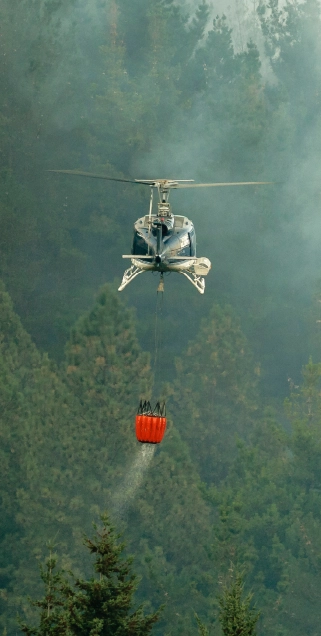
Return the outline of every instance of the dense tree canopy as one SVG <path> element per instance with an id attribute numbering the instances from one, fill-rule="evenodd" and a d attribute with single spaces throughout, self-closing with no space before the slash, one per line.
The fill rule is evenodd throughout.
<path id="1" fill-rule="evenodd" d="M 244 4 L 244 16 L 252 17 L 251 29 L 236 37 L 230 14 L 204 0 L 194 7 L 189 1 L 159 0 L 3 0 L 0 9 L 0 281 L 0 433 L 1 437 L 0 488 L 0 626 L 10 636 L 16 634 L 17 609 L 28 626 L 35 618 L 26 596 L 40 597 L 37 563 L 42 561 L 47 541 L 56 543 L 63 570 L 73 569 L 77 581 L 88 581 L 90 562 L 81 549 L 81 536 L 106 508 L 123 531 L 142 580 L 136 594 L 137 603 L 147 602 L 149 615 L 166 604 L 154 634 L 196 634 L 195 612 L 209 633 L 218 629 L 219 600 L 231 565 L 244 572 L 262 614 L 256 630 L 265 636 L 316 635 L 320 624 L 320 422 L 320 198 L 319 175 L 320 138 L 320 8 L 317 1 L 260 3 L 255 17 Z M 128 253 L 133 220 L 148 208 L 148 194 L 143 187 L 53 174 L 46 170 L 75 168 L 102 172 L 113 177 L 194 178 L 198 181 L 269 180 L 276 184 L 259 188 L 220 188 L 189 194 L 172 192 L 173 212 L 187 214 L 196 224 L 199 255 L 209 256 L 213 265 L 202 299 L 179 275 L 166 278 L 162 323 L 163 353 L 153 389 L 155 278 L 144 273 L 125 291 L 129 308 L 115 292 L 122 273 L 121 253 Z M 156 449 L 139 446 L 134 439 L 134 417 L 139 398 L 149 398 L 154 389 L 168 396 L 168 425 L 164 443 Z"/>

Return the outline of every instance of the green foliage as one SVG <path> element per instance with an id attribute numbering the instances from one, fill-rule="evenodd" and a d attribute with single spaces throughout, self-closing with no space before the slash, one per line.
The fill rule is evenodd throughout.
<path id="1" fill-rule="evenodd" d="M 209 636 L 209 632 L 207 628 L 202 622 L 197 614 L 195 612 L 195 616 L 198 626 L 199 636 Z"/>
<path id="2" fill-rule="evenodd" d="M 35 620 L 32 608 L 27 605 L 25 596 L 40 597 L 36 563 L 42 558 L 44 545 L 50 536 L 59 545 L 64 569 L 78 572 L 79 576 L 88 571 L 88 561 L 78 547 L 83 530 L 88 531 L 88 513 L 95 518 L 106 504 L 125 529 L 130 547 L 138 556 L 137 568 L 144 581 L 137 592 L 140 602 L 148 600 L 152 609 L 169 600 L 157 630 L 161 634 L 169 623 L 176 632 L 194 633 L 189 600 L 198 611 L 210 606 L 207 600 L 207 589 L 214 584 L 207 549 L 211 539 L 209 512 L 201 494 L 198 474 L 190 459 L 188 450 L 170 423 L 160 452 L 155 456 L 148 473 L 143 447 L 136 444 L 134 433 L 134 419 L 139 392 L 148 389 L 149 375 L 148 359 L 139 349 L 135 335 L 133 317 L 110 288 L 106 286 L 93 309 L 76 324 L 67 347 L 67 364 L 59 373 L 36 349 L 14 313 L 9 296 L 3 290 L 0 307 L 3 329 L 1 349 L 2 443 L 1 531 L 1 587 L 6 591 L 1 594 L 1 625 L 14 633 L 16 611 L 23 613 L 26 625 Z"/>
<path id="3" fill-rule="evenodd" d="M 209 592 L 216 588 L 216 575 L 209 557 L 212 534 L 209 510 L 202 496 L 200 480 L 187 448 L 170 420 L 164 440 L 154 458 L 142 487 L 138 492 L 129 510 L 128 521 L 128 534 L 131 550 L 135 552 L 139 561 L 139 571 L 143 576 L 141 600 L 148 598 L 154 608 L 165 602 L 165 610 L 155 631 L 161 635 L 169 629 L 174 633 L 194 634 L 195 628 L 191 607 L 201 615 L 207 613 L 213 619 L 212 599 Z"/>
<path id="4" fill-rule="evenodd" d="M 47 560 L 45 569 L 40 573 L 45 587 L 45 596 L 39 601 L 34 601 L 34 605 L 40 608 L 39 627 L 31 627 L 24 623 L 21 624 L 22 630 L 28 636 L 82 635 L 101 636 L 113 633 L 123 636 L 136 634 L 140 636 L 150 634 L 154 623 L 158 620 L 159 611 L 145 616 L 142 606 L 133 611 L 133 595 L 138 584 L 137 577 L 132 572 L 130 559 L 121 557 L 125 545 L 118 543 L 119 535 L 116 535 L 105 515 L 102 519 L 103 524 L 92 539 L 87 538 L 85 542 L 89 552 L 95 556 L 94 566 L 95 576 L 88 580 L 76 578 L 71 574 L 67 577 L 62 571 L 55 572 L 56 557 L 51 554 Z"/>
<path id="5" fill-rule="evenodd" d="M 75 569 L 81 581 L 89 566 L 77 547 L 79 535 L 107 505 L 123 525 L 143 579 L 137 594 L 153 608 L 168 600 L 156 632 L 191 635 L 196 629 L 191 607 L 211 626 L 216 612 L 212 594 L 231 561 L 245 567 L 263 615 L 258 630 L 265 636 L 315 634 L 320 622 L 320 483 L 321 445 L 320 362 L 306 365 L 303 387 L 296 378 L 309 353 L 319 360 L 307 326 L 306 309 L 319 269 L 320 46 L 320 11 L 317 1 L 259 4 L 262 33 L 236 51 L 229 19 L 219 15 L 209 24 L 210 6 L 203 0 L 192 14 L 184 4 L 168 0 L 124 0 L 81 2 L 54 0 L 5 0 L 1 3 L 0 168 L 0 273 L 13 299 L 0 287 L 0 400 L 1 407 L 0 498 L 0 629 L 14 635 L 17 606 L 32 621 L 25 595 L 40 596 L 35 565 L 48 538 L 57 536 L 64 569 Z M 174 379 L 174 355 L 179 356 L 165 441 L 149 462 L 134 440 L 133 425 L 137 401 L 152 391 L 148 357 L 138 346 L 134 319 L 110 287 L 104 288 L 92 310 L 93 298 L 101 284 L 121 279 L 123 264 L 119 254 L 128 251 L 132 222 L 147 206 L 144 190 L 99 182 L 46 174 L 45 169 L 77 167 L 116 176 L 175 176 L 212 181 L 268 179 L 284 182 L 273 187 L 258 189 L 222 189 L 183 198 L 181 210 L 197 222 L 198 245 L 214 264 L 202 300 L 178 277 L 168 281 L 169 310 L 165 319 L 167 379 Z M 145 350 L 151 345 L 151 278 L 145 274 L 128 291 L 130 303 L 139 307 L 139 331 Z M 284 413 L 270 414 L 256 388 L 258 377 L 265 396 L 284 396 L 289 375 L 291 394 L 286 405 L 286 431 L 278 422 Z M 59 370 L 32 342 L 63 364 Z"/>
<path id="6" fill-rule="evenodd" d="M 30 627 L 26 624 L 22 622 L 20 624 L 21 630 L 29 636 L 36 635 L 42 636 L 48 634 L 64 634 L 68 623 L 66 613 L 64 606 L 65 605 L 64 592 L 65 580 L 61 571 L 55 571 L 57 560 L 56 555 L 51 552 L 45 563 L 45 567 L 41 566 L 41 576 L 45 589 L 45 596 L 40 601 L 31 601 L 32 605 L 41 609 L 39 623 L 39 627 Z"/>
<path id="7" fill-rule="evenodd" d="M 320 589 L 319 565 L 316 556 L 320 550 L 319 536 L 320 528 L 319 500 L 320 466 L 320 410 L 317 406 L 319 398 L 319 367 L 311 362 L 304 369 L 305 382 L 302 388 L 297 387 L 287 404 L 287 411 L 293 430 L 288 436 L 274 421 L 273 413 L 267 412 L 258 423 L 251 435 L 250 445 L 240 444 L 238 456 L 225 482 L 218 487 L 207 490 L 208 499 L 219 513 L 219 520 L 216 524 L 213 554 L 215 561 L 221 564 L 223 578 L 227 575 L 226 564 L 232 560 L 239 568 L 245 564 L 249 580 L 262 613 L 259 629 L 265 634 L 293 634 L 311 630 L 318 619 L 319 610 L 315 604 L 315 591 Z"/>
<path id="8" fill-rule="evenodd" d="M 175 419 L 182 436 L 189 444 L 203 480 L 216 483 L 226 476 L 229 464 L 236 449 L 235 438 L 237 434 L 247 436 L 250 432 L 253 415 L 257 407 L 255 388 L 259 371 L 253 364 L 246 340 L 231 307 L 214 306 L 208 318 L 204 320 L 200 331 L 189 345 L 184 357 L 177 361 L 177 379 L 175 385 Z"/>
<path id="9" fill-rule="evenodd" d="M 112 289 L 106 285 L 100 293 L 94 307 L 90 312 L 79 319 L 72 331 L 66 347 L 66 381 L 69 388 L 78 399 L 86 414 L 86 418 L 90 423 L 92 435 L 90 450 L 96 455 L 97 467 L 102 471 L 106 470 L 105 466 L 112 462 L 115 468 L 128 451 L 133 452 L 133 416 L 141 397 L 147 398 L 150 391 L 150 369 L 148 355 L 141 351 L 137 340 L 132 313 L 126 308 Z"/>
<path id="10" fill-rule="evenodd" d="M 260 613 L 251 608 L 252 599 L 253 595 L 250 593 L 243 599 L 244 586 L 243 577 L 240 572 L 235 572 L 233 580 L 229 587 L 225 588 L 220 599 L 220 613 L 219 618 L 224 636 L 254 636 L 256 633 L 255 627 L 259 617 Z"/>

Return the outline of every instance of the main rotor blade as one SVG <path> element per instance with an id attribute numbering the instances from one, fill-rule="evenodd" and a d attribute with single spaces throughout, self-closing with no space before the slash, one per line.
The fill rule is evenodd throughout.
<path id="1" fill-rule="evenodd" d="M 235 182 L 219 183 L 215 183 L 185 184 L 178 184 L 173 187 L 178 188 L 187 188 L 208 187 L 212 187 L 231 186 L 252 185 L 253 185 L 273 184 L 274 182 L 267 181 L 269 182 L 263 181 L 265 182 Z"/>
<path id="2" fill-rule="evenodd" d="M 92 178 L 102 179 L 111 181 L 131 183 L 139 183 L 145 185 L 150 185 L 150 184 L 143 181 L 118 178 L 114 178 L 108 177 L 104 175 L 93 173 L 84 172 L 76 170 L 48 170 L 48 172 L 58 173 L 65 174 L 80 176 L 82 176 Z"/>
<path id="3" fill-rule="evenodd" d="M 249 185 L 258 185 L 273 184 L 274 182 L 267 181 L 257 182 L 242 182 L 210 183 L 189 183 L 193 180 L 176 180 L 178 181 L 170 180 L 142 180 L 134 179 L 136 180 L 109 177 L 101 174 L 92 173 L 75 170 L 48 170 L 48 172 L 81 176 L 119 182 L 139 184 L 155 187 L 161 187 L 175 189 L 187 188 L 208 187 L 236 186 Z"/>

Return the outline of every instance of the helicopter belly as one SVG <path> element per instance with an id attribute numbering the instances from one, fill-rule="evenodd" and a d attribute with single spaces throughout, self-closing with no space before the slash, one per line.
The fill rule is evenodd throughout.
<path id="1" fill-rule="evenodd" d="M 188 259 L 190 258 L 180 258 L 180 260 L 175 260 L 175 256 L 168 262 L 168 271 L 176 271 L 180 272 L 186 270 L 198 276 L 206 276 L 211 268 L 211 263 L 209 259 L 205 257 Z"/>
<path id="2" fill-rule="evenodd" d="M 145 271 L 159 271 L 159 268 L 155 262 L 150 262 L 145 260 L 141 260 L 138 258 L 134 258 L 130 260 L 134 266 Z"/>
<path id="3" fill-rule="evenodd" d="M 183 260 L 175 260 L 175 257 L 172 257 L 166 265 L 168 271 L 174 271 L 179 272 L 185 270 L 192 270 L 194 263 L 195 259 L 191 259 L 187 258 Z"/>

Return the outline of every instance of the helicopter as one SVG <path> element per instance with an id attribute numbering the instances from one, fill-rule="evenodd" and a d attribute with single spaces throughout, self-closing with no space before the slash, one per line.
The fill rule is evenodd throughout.
<path id="1" fill-rule="evenodd" d="M 163 273 L 176 272 L 184 275 L 202 295 L 205 290 L 205 277 L 211 269 L 211 261 L 206 257 L 196 257 L 196 237 L 194 225 L 186 216 L 173 214 L 169 202 L 169 196 L 171 189 L 251 185 L 261 185 L 273 183 L 268 181 L 256 182 L 200 183 L 196 183 L 192 180 L 156 179 L 125 179 L 109 177 L 104 175 L 73 170 L 48 170 L 52 172 L 102 179 L 119 182 L 139 184 L 150 187 L 150 196 L 149 213 L 137 219 L 134 225 L 134 233 L 131 254 L 121 256 L 131 261 L 131 266 L 125 270 L 119 290 L 120 292 L 140 274 L 149 271 L 160 273 L 160 281 L 158 291 L 164 291 Z M 153 195 L 155 188 L 158 193 L 157 212 L 153 212 Z"/>

